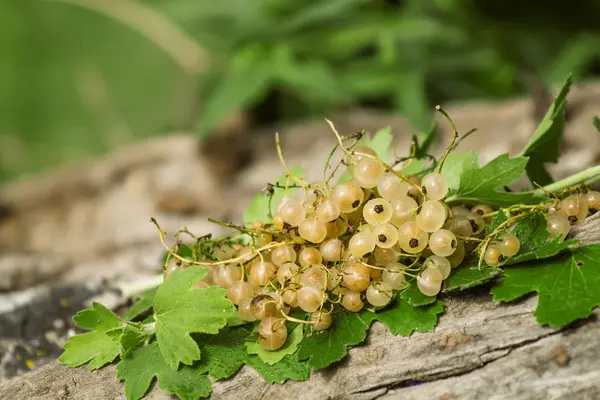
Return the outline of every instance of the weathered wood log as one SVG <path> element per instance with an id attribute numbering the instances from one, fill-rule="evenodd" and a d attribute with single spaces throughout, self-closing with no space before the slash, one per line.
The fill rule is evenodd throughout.
<path id="1" fill-rule="evenodd" d="M 596 345 L 600 332 L 599 309 L 589 318 L 563 330 L 540 326 L 532 315 L 538 300 L 534 295 L 510 304 L 496 304 L 483 289 L 471 293 L 445 296 L 446 309 L 434 333 L 416 333 L 409 337 L 395 337 L 380 323 L 373 324 L 366 344 L 352 349 L 347 359 L 323 371 L 312 372 L 308 382 L 288 382 L 282 385 L 269 385 L 247 366 L 231 379 L 213 384 L 215 399 L 273 399 L 296 398 L 316 399 L 343 398 L 364 399 L 387 398 L 418 399 L 428 398 L 451 399 L 480 399 L 503 398 L 540 399 L 576 397 L 594 399 L 600 397 L 600 347 Z M 114 365 L 91 373 L 86 368 L 69 369 L 55 362 L 0 384 L 0 399 L 116 399 L 123 395 L 123 385 L 115 379 Z M 573 238 L 598 238 L 600 234 L 600 213 L 574 229 Z M 168 398 L 155 385 L 147 398 L 160 399 Z"/>

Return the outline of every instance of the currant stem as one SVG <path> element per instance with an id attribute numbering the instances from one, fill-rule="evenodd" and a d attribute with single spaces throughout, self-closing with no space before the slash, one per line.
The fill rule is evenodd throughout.
<path id="1" fill-rule="evenodd" d="M 545 192 L 559 192 L 564 189 L 583 183 L 590 184 L 596 182 L 600 180 L 600 165 L 592 167 L 580 172 L 546 186 L 540 189 L 535 190 L 534 193 L 541 195 L 545 194 Z"/>
<path id="2" fill-rule="evenodd" d="M 448 120 L 451 125 L 453 129 L 453 136 L 452 140 L 450 144 L 447 148 L 445 153 L 441 161 L 440 162 L 438 169 L 438 173 L 441 173 L 443 166 L 444 163 L 450 152 L 454 147 L 455 142 L 458 138 L 458 132 L 456 127 L 453 121 L 450 116 L 446 113 L 446 111 L 441 108 L 442 107 L 438 105 L 434 108 L 439 112 Z"/>

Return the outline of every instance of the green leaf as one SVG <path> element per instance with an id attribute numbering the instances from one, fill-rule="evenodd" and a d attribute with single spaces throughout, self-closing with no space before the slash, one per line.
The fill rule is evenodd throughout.
<path id="1" fill-rule="evenodd" d="M 473 264 L 457 267 L 452 270 L 450 276 L 445 280 L 443 290 L 444 293 L 451 292 L 460 291 L 475 287 L 486 283 L 492 280 L 502 272 L 502 268 L 483 266 L 479 269 L 477 262 Z"/>
<path id="2" fill-rule="evenodd" d="M 519 155 L 530 158 L 527 165 L 527 173 L 531 181 L 543 186 L 552 183 L 552 179 L 543 166 L 543 164 L 549 162 L 553 163 L 557 162 L 560 156 L 560 144 L 564 130 L 564 120 L 566 101 L 566 97 L 572 83 L 572 77 L 569 75 L 544 118 L 539 125 L 530 141 Z"/>
<path id="3" fill-rule="evenodd" d="M 124 317 L 124 319 L 129 321 L 133 319 L 143 312 L 148 309 L 152 306 L 157 288 L 154 288 L 142 293 L 139 297 L 127 311 Z"/>
<path id="4" fill-rule="evenodd" d="M 77 326 L 84 329 L 92 330 L 92 332 L 77 335 L 70 338 L 64 346 L 64 352 L 59 358 L 60 362 L 70 367 L 76 367 L 89 362 L 88 366 L 90 370 L 98 369 L 114 360 L 119 354 L 119 346 L 118 335 L 109 335 L 107 332 L 115 331 L 121 328 L 122 323 L 119 317 L 101 304 L 94 302 L 91 309 L 82 310 L 73 318 Z"/>
<path id="5" fill-rule="evenodd" d="M 500 210 L 496 215 L 497 216 L 493 219 L 491 224 L 485 226 L 486 234 L 488 235 L 490 234 L 503 223 L 507 221 L 508 219 L 506 215 L 503 211 Z"/>
<path id="6" fill-rule="evenodd" d="M 119 352 L 122 359 L 126 357 L 141 344 L 147 342 L 154 335 L 153 331 L 146 329 L 142 323 L 123 323 L 123 328 L 118 337 L 119 343 Z"/>
<path id="7" fill-rule="evenodd" d="M 303 338 L 303 328 L 302 324 L 297 324 L 297 326 L 291 331 L 282 347 L 275 351 L 269 351 L 262 348 L 258 342 L 247 342 L 246 345 L 248 354 L 255 354 L 259 356 L 262 361 L 270 365 L 277 363 L 287 355 L 295 353 L 298 349 L 298 345 Z"/>
<path id="8" fill-rule="evenodd" d="M 431 304 L 419 307 L 413 307 L 406 301 L 402 300 L 397 296 L 392 307 L 370 315 L 365 315 L 365 319 L 375 319 L 387 325 L 390 332 L 395 335 L 410 336 L 414 331 L 423 332 L 429 332 L 433 331 L 437 323 L 437 315 L 443 312 L 444 306 L 442 301 L 438 300 Z"/>
<path id="9" fill-rule="evenodd" d="M 248 209 L 245 211 L 243 219 L 245 224 L 250 224 L 254 222 L 262 222 L 267 223 L 271 222 L 271 218 L 269 216 L 269 198 L 263 193 L 259 193 L 254 196 Z M 274 193 L 271 200 L 271 216 L 275 211 L 280 200 L 284 197 L 285 189 L 274 187 Z M 294 183 L 291 178 L 288 180 L 287 174 L 284 174 L 278 178 L 277 183 L 280 186 L 285 187 L 287 181 L 290 186 Z M 291 170 L 292 174 L 300 178 L 303 178 L 303 170 L 299 165 Z M 299 188 L 288 188 L 288 194 L 291 195 L 295 193 Z"/>
<path id="10" fill-rule="evenodd" d="M 400 296 L 404 302 L 408 302 L 411 306 L 416 307 L 422 306 L 434 303 L 436 300 L 436 296 L 427 296 L 421 293 L 416 283 L 416 280 L 414 280 L 409 284 L 408 288 L 403 291 Z"/>
<path id="11" fill-rule="evenodd" d="M 205 94 L 204 100 L 204 105 L 201 118 L 196 125 L 196 128 L 204 137 L 217 125 L 230 114 L 248 105 L 263 93 L 267 89 L 273 74 L 272 68 L 267 57 L 262 57 L 265 59 L 258 58 L 244 67 L 230 69 L 211 91 Z"/>
<path id="12" fill-rule="evenodd" d="M 155 342 L 147 346 L 139 348 L 132 353 L 131 357 L 121 360 L 117 366 L 117 379 L 125 381 L 125 394 L 128 400 L 138 400 L 145 395 L 155 377 L 157 378 L 159 387 L 167 393 L 176 395 L 182 400 L 194 400 L 201 398 L 208 397 L 212 391 L 211 384 L 207 376 L 188 366 L 184 366 L 177 370 L 173 370 L 165 361 L 157 343 Z"/>
<path id="13" fill-rule="evenodd" d="M 393 137 L 391 132 L 391 128 L 392 127 L 388 126 L 379 130 L 378 130 L 372 138 L 367 135 L 364 139 L 364 145 L 374 150 L 378 157 L 384 161 L 388 160 L 392 154 L 392 143 Z"/>
<path id="14" fill-rule="evenodd" d="M 215 286 L 197 289 L 190 288 L 207 274 L 207 268 L 191 266 L 187 268 L 179 268 L 169 274 L 164 282 L 157 290 L 153 305 L 156 324 L 156 336 L 158 344 L 166 362 L 172 369 L 177 369 L 180 362 L 189 365 L 200 358 L 200 351 L 195 341 L 191 338 L 190 333 L 197 332 L 214 334 L 227 324 L 227 319 L 235 310 L 233 304 L 225 298 L 226 290 Z"/>
<path id="15" fill-rule="evenodd" d="M 408 163 L 407 165 L 405 162 L 400 170 L 405 176 L 412 176 L 420 174 L 425 168 L 427 162 L 423 159 L 413 159 L 413 160 Z"/>
<path id="16" fill-rule="evenodd" d="M 478 155 L 474 152 L 468 152 L 466 153 L 450 153 L 444 163 L 441 173 L 447 180 L 449 190 L 458 190 L 460 185 L 462 172 L 466 169 L 471 168 L 478 168 Z"/>
<path id="17" fill-rule="evenodd" d="M 593 121 L 594 126 L 596 130 L 600 133 L 600 118 L 598 116 L 594 116 Z"/>
<path id="18" fill-rule="evenodd" d="M 355 313 L 347 312 L 342 310 L 335 315 L 333 323 L 331 327 L 325 331 L 321 332 L 315 332 L 310 336 L 305 338 L 300 342 L 298 356 L 299 360 L 308 360 L 308 364 L 316 370 L 324 368 L 335 362 L 340 360 L 346 356 L 349 346 L 354 346 L 363 342 L 366 337 L 369 324 L 362 319 L 359 313 Z"/>
<path id="19" fill-rule="evenodd" d="M 548 324 L 554 327 L 563 327 L 578 319 L 589 317 L 592 313 L 594 307 L 600 305 L 600 249 L 599 243 L 580 247 L 555 258 L 519 265 L 505 270 L 505 276 L 503 281 L 493 288 L 491 292 L 495 301 L 501 301 L 505 302 L 515 300 L 531 292 L 538 292 L 539 296 L 538 305 L 534 314 L 539 324 Z"/>
<path id="20" fill-rule="evenodd" d="M 532 260 L 537 260 L 554 256 L 567 249 L 576 246 L 579 241 L 573 240 L 568 240 L 564 241 L 559 238 L 552 240 L 548 239 L 550 234 L 547 228 L 546 220 L 543 214 L 538 213 L 517 222 L 513 230 L 513 234 L 515 234 L 521 243 L 521 247 L 518 254 L 506 260 L 502 265 L 509 265 L 518 264 Z"/>
<path id="21" fill-rule="evenodd" d="M 310 370 L 308 364 L 308 363 L 300 361 L 297 353 L 295 354 L 285 356 L 282 360 L 272 365 L 264 363 L 258 356 L 248 355 L 247 363 L 258 372 L 265 381 L 270 384 L 279 383 L 283 383 L 287 380 L 303 381 L 308 379 Z"/>
<path id="22" fill-rule="evenodd" d="M 525 167 L 527 164 L 527 157 L 521 157 L 509 158 L 508 154 L 503 154 L 491 161 L 483 167 L 479 168 L 476 162 L 472 163 L 473 160 L 468 158 L 460 177 L 459 189 L 451 190 L 446 202 L 450 204 L 461 203 L 482 203 L 494 206 L 508 206 L 516 204 L 534 204 L 539 202 L 540 198 L 532 192 L 514 193 L 503 191 L 499 189 L 514 182 L 525 172 Z"/>

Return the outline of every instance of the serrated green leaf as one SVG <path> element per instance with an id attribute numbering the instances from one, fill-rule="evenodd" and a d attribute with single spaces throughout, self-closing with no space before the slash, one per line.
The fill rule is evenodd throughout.
<path id="1" fill-rule="evenodd" d="M 277 363 L 272 365 L 264 363 L 258 356 L 252 355 L 248 355 L 247 363 L 260 374 L 265 381 L 270 384 L 279 383 L 283 383 L 288 380 L 301 381 L 308 379 L 310 371 L 308 363 L 300 361 L 297 353 L 295 354 L 285 356 L 282 360 Z"/>
<path id="2" fill-rule="evenodd" d="M 553 163 L 557 162 L 560 155 L 560 144 L 564 130 L 564 120 L 566 101 L 566 97 L 572 83 L 572 77 L 569 75 L 541 123 L 536 130 L 532 138 L 520 155 L 529 158 L 527 166 L 527 173 L 531 181 L 543 186 L 552 183 L 552 179 L 542 164 L 549 162 Z"/>
<path id="3" fill-rule="evenodd" d="M 142 293 L 127 311 L 124 317 L 124 319 L 129 321 L 133 319 L 141 313 L 148 309 L 152 306 L 157 288 L 154 288 Z"/>
<path id="4" fill-rule="evenodd" d="M 594 126 L 596 130 L 600 133 L 600 118 L 598 116 L 594 116 L 593 121 Z"/>
<path id="5" fill-rule="evenodd" d="M 450 191 L 449 195 L 445 202 L 450 204 L 463 203 L 482 203 L 494 206 L 508 206 L 516 204 L 534 204 L 540 201 L 540 196 L 532 192 L 513 193 L 501 190 L 504 186 L 512 183 L 520 177 L 525 171 L 525 167 L 527 164 L 527 158 L 521 157 L 509 158 L 508 154 L 504 154 L 499 156 L 481 168 L 477 167 L 477 163 L 473 164 L 465 162 L 458 189 Z"/>
<path id="6" fill-rule="evenodd" d="M 157 343 L 155 342 L 147 346 L 136 349 L 129 358 L 121 360 L 117 366 L 117 379 L 125 381 L 125 394 L 128 400 L 138 400 L 146 394 L 153 380 L 157 377 L 159 387 L 167 393 L 176 395 L 183 400 L 194 400 L 201 398 L 208 397 L 212 391 L 211 384 L 207 376 L 188 366 L 183 366 L 177 370 L 173 370 L 165 361 Z"/>
<path id="7" fill-rule="evenodd" d="M 559 238 L 553 240 L 549 240 L 549 232 L 547 228 L 546 220 L 543 214 L 537 213 L 527 218 L 518 221 L 513 229 L 513 234 L 515 234 L 521 243 L 521 247 L 518 254 L 506 260 L 502 265 L 509 265 L 518 264 L 532 260 L 537 260 L 554 256 L 567 249 L 577 245 L 578 241 L 574 240 L 568 240 L 564 241 Z"/>
<path id="8" fill-rule="evenodd" d="M 271 218 L 269 216 L 269 198 L 263 193 L 258 193 L 253 198 L 248 208 L 244 213 L 243 220 L 246 225 L 256 222 L 262 222 L 266 223 L 271 222 Z M 279 202 L 284 196 L 285 190 L 280 188 L 274 188 L 274 193 L 271 200 L 271 215 L 275 213 L 276 208 Z M 286 186 L 286 180 L 290 186 L 294 183 L 291 178 L 288 181 L 287 174 L 284 174 L 278 178 L 277 183 L 280 186 Z M 291 170 L 294 175 L 300 178 L 303 178 L 303 170 L 299 165 Z M 298 189 L 296 188 L 288 188 L 288 194 L 293 195 Z"/>
<path id="9" fill-rule="evenodd" d="M 393 137 L 391 132 L 391 128 L 392 127 L 388 126 L 379 130 L 371 137 L 367 135 L 364 139 L 364 145 L 374 150 L 378 157 L 384 161 L 388 161 L 392 154 L 392 143 Z"/>
<path id="10" fill-rule="evenodd" d="M 441 173 L 447 180 L 449 190 L 458 190 L 460 183 L 462 174 L 464 169 L 478 168 L 478 157 L 476 152 L 469 152 L 467 153 L 450 153 L 444 163 Z"/>
<path id="11" fill-rule="evenodd" d="M 539 324 L 548 324 L 554 327 L 563 327 L 579 319 L 589 317 L 592 313 L 594 307 L 600 305 L 600 292 L 598 288 L 600 284 L 600 244 L 583 246 L 554 258 L 519 265 L 505 270 L 504 280 L 494 287 L 491 292 L 495 301 L 505 302 L 515 300 L 531 292 L 538 292 L 539 296 L 538 305 L 534 314 Z"/>
<path id="12" fill-rule="evenodd" d="M 450 276 L 445 280 L 443 290 L 444 293 L 451 292 L 460 291 L 475 287 L 486 283 L 492 280 L 502 272 L 502 269 L 495 267 L 482 266 L 480 269 L 475 261 L 475 264 L 462 266 L 452 269 Z"/>
<path id="13" fill-rule="evenodd" d="M 76 367 L 89 362 L 88 366 L 90 370 L 98 369 L 111 362 L 119 355 L 119 335 L 122 323 L 119 317 L 101 304 L 94 302 L 91 309 L 82 310 L 73 318 L 77 326 L 84 329 L 92 330 L 92 332 L 77 335 L 70 338 L 64 346 L 64 352 L 59 358 L 60 362 L 70 367 Z M 106 332 L 114 332 L 110 335 Z"/>
<path id="14" fill-rule="evenodd" d="M 342 310 L 335 315 L 332 326 L 328 329 L 322 332 L 315 332 L 310 336 L 305 338 L 300 342 L 298 356 L 299 360 L 308 360 L 308 364 L 315 370 L 324 368 L 335 362 L 340 360 L 346 356 L 349 347 L 357 345 L 363 342 L 366 337 L 369 324 L 363 320 L 358 313 L 347 312 Z"/>
<path id="15" fill-rule="evenodd" d="M 283 346 L 279 349 L 275 351 L 270 351 L 266 350 L 256 342 L 247 342 L 246 345 L 248 354 L 253 354 L 258 355 L 261 360 L 267 364 L 272 365 L 278 362 L 286 356 L 294 353 L 298 350 L 298 345 L 303 338 L 303 328 L 302 324 L 298 324 L 289 334 Z"/>
<path id="16" fill-rule="evenodd" d="M 411 306 L 416 307 L 422 306 L 434 303 L 436 300 L 436 296 L 426 296 L 419 290 L 415 279 L 409 284 L 408 288 L 403 291 L 400 296 L 403 301 L 408 302 Z"/>
<path id="17" fill-rule="evenodd" d="M 198 365 L 199 369 L 204 372 L 208 371 L 209 375 L 216 379 L 225 379 L 230 377 L 236 373 L 243 365 L 247 360 L 248 356 L 245 345 L 248 337 L 251 330 L 244 326 L 239 326 L 234 328 L 225 328 L 215 335 L 202 335 L 198 340 L 202 353 L 202 358 Z"/>
<path id="18" fill-rule="evenodd" d="M 147 342 L 154 334 L 151 330 L 145 329 L 145 326 L 141 323 L 132 323 L 124 323 L 118 337 L 120 350 L 119 350 L 121 358 L 125 358 L 126 357 L 141 344 Z"/>
<path id="19" fill-rule="evenodd" d="M 503 223 L 507 221 L 508 219 L 506 215 L 503 211 L 499 211 L 496 215 L 491 224 L 485 226 L 486 234 L 488 235 L 490 234 Z"/>
<path id="20" fill-rule="evenodd" d="M 367 320 L 378 320 L 386 325 L 391 333 L 395 335 L 410 336 L 414 331 L 423 332 L 429 332 L 433 331 L 437 323 L 437 316 L 444 311 L 444 305 L 442 301 L 438 300 L 434 303 L 419 307 L 412 307 L 408 302 L 401 299 L 397 296 L 394 300 L 392 306 L 382 311 L 375 313 L 368 313 L 363 317 Z"/>
<path id="21" fill-rule="evenodd" d="M 180 362 L 189 365 L 200 358 L 200 351 L 195 341 L 189 335 L 196 332 L 214 334 L 227 324 L 227 319 L 236 309 L 226 297 L 226 290 L 215 286 L 211 286 L 199 289 L 191 289 L 192 286 L 203 278 L 207 272 L 206 268 L 195 266 L 191 266 L 187 268 L 179 268 L 168 275 L 164 282 L 156 292 L 153 305 L 156 324 L 156 336 L 158 344 L 166 362 L 172 369 L 177 369 Z"/>

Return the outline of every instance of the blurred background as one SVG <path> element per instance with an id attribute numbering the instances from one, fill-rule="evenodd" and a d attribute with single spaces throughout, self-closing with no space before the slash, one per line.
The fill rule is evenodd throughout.
<path id="1" fill-rule="evenodd" d="M 543 93 L 542 88 L 561 83 L 570 71 L 580 81 L 600 74 L 600 1 L 553 2 L 504 0 L 326 0 L 21 0 L 0 2 L 0 182 L 12 180 L 115 149 L 142 139 L 175 131 L 191 132 L 202 137 L 230 131 L 246 132 L 255 126 L 327 116 L 334 112 L 363 106 L 396 112 L 407 117 L 416 129 L 425 129 L 430 123 L 432 105 L 451 99 L 502 99 L 521 94 Z"/>

